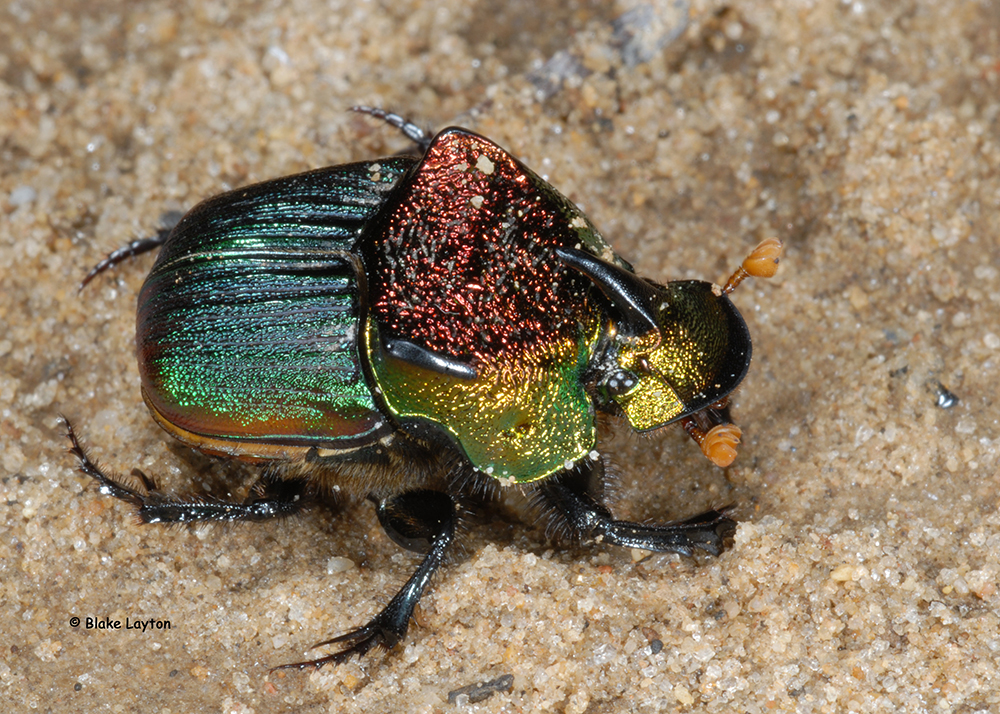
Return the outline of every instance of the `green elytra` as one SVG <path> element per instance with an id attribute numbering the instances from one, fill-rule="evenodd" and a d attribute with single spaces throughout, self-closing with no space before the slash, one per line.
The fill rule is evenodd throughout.
<path id="1" fill-rule="evenodd" d="M 358 349 L 358 280 L 350 255 L 361 229 L 415 162 L 411 158 L 399 158 L 327 168 L 263 183 L 217 196 L 198 205 L 176 226 L 144 284 L 139 297 L 136 340 L 144 397 L 161 425 L 198 448 L 216 443 L 218 453 L 247 458 L 269 458 L 268 446 L 299 447 L 366 444 L 386 429 L 360 365 Z"/>

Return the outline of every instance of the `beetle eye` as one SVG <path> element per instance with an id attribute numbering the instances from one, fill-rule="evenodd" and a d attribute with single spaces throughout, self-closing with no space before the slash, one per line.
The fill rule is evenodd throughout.
<path id="1" fill-rule="evenodd" d="M 603 385 L 610 396 L 616 396 L 624 394 L 628 392 L 637 384 L 638 380 L 637 376 L 632 372 L 625 370 L 617 370 L 607 377 Z"/>

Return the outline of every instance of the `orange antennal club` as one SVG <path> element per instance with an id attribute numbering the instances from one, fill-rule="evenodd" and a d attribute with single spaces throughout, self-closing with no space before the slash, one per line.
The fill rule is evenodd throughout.
<path id="1" fill-rule="evenodd" d="M 734 291 L 738 285 L 748 277 L 769 278 L 776 273 L 783 247 L 781 242 L 773 237 L 760 242 L 751 253 L 744 260 L 741 265 L 732 275 L 722 289 L 723 294 L 728 294 Z"/>

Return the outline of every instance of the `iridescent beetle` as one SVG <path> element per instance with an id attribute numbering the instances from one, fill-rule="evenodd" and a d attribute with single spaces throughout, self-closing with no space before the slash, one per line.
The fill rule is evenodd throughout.
<path id="1" fill-rule="evenodd" d="M 401 547 L 425 554 L 423 562 L 387 606 L 366 625 L 318 645 L 341 644 L 333 654 L 286 667 L 317 667 L 397 644 L 405 636 L 415 605 L 455 539 L 458 500 L 490 483 L 521 487 L 580 539 L 661 552 L 719 554 L 736 523 L 715 509 L 675 524 L 651 525 L 615 520 L 602 502 L 603 460 L 596 448 L 596 410 L 624 416 L 636 431 L 647 432 L 678 420 L 714 463 L 730 464 L 741 432 L 724 418 L 726 399 L 747 372 L 752 348 L 745 323 L 727 296 L 747 275 L 770 277 L 776 270 L 781 244 L 769 239 L 756 248 L 723 288 L 700 280 L 659 284 L 637 277 L 571 201 L 494 143 L 462 128 L 449 128 L 431 138 L 396 115 L 359 107 L 401 129 L 424 150 L 421 158 L 395 157 L 321 169 L 232 191 L 200 203 L 169 231 L 118 250 L 94 268 L 84 281 L 132 255 L 163 245 L 139 296 L 136 339 L 143 398 L 158 424 L 183 443 L 208 454 L 269 465 L 244 503 L 183 499 L 162 492 L 142 473 L 136 483 L 104 472 L 86 456 L 67 422 L 73 452 L 104 493 L 136 505 L 141 522 L 250 521 L 287 516 L 303 508 L 306 494 L 333 488 L 368 496 L 387 535 Z"/>

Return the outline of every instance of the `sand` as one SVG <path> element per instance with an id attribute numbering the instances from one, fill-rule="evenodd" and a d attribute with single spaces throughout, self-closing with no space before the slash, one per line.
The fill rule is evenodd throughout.
<path id="1" fill-rule="evenodd" d="M 680 1 L 415 3 L 122 3 L 116 2 L 10 3 L 0 14 L 0 547 L 0 704 L 3 711 L 208 712 L 994 712 L 1000 711 L 1000 399 L 1000 4 L 993 2 Z M 399 133 L 344 110 L 353 103 L 385 106 L 432 128 L 460 124 L 495 139 L 578 203 L 613 245 L 646 277 L 723 280 L 755 242 L 774 235 L 787 244 L 778 276 L 746 284 L 734 296 L 752 331 L 756 358 L 732 408 L 745 436 L 736 464 L 722 471 L 708 462 L 678 428 L 641 439 L 612 423 L 601 440 L 617 474 L 615 512 L 625 518 L 665 520 L 731 502 L 742 524 L 725 555 L 692 559 L 568 545 L 555 540 L 516 496 L 481 508 L 462 539 L 464 549 L 436 578 L 405 641 L 395 652 L 312 673 L 269 673 L 269 667 L 303 657 L 311 644 L 362 623 L 387 601 L 415 564 L 383 535 L 368 503 L 314 509 L 292 521 L 236 527 L 162 528 L 136 525 L 126 505 L 100 496 L 69 458 L 58 414 L 71 416 L 96 458 L 123 472 L 138 466 L 171 489 L 241 495 L 253 473 L 228 468 L 179 446 L 154 425 L 141 401 L 132 347 L 135 296 L 153 259 L 141 257 L 77 292 L 84 272 L 119 244 L 153 233 L 170 215 L 222 190 L 319 166 L 383 156 L 408 148 Z M 475 704 L 449 691 L 512 674 L 512 688 Z M 86 629 L 86 617 L 148 623 L 147 630 Z"/>

